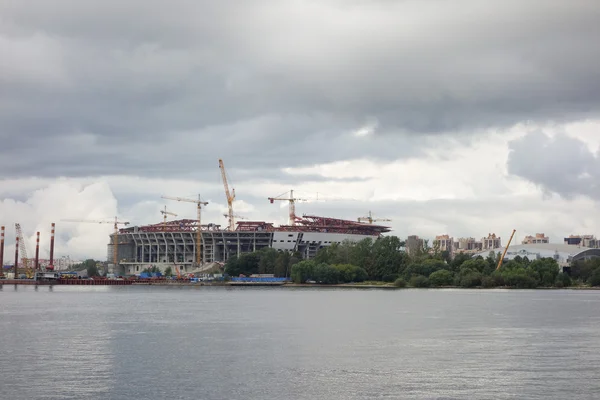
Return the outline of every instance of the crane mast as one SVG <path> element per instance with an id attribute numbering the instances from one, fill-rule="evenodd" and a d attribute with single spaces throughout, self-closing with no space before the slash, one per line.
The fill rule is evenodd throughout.
<path id="1" fill-rule="evenodd" d="M 293 190 L 290 190 L 290 197 L 282 197 L 282 195 L 275 197 L 269 197 L 268 199 L 272 205 L 276 201 L 289 201 L 289 223 L 291 226 L 295 226 L 296 219 L 295 208 L 295 201 L 307 201 L 306 199 L 296 198 L 294 196 Z"/>
<path id="2" fill-rule="evenodd" d="M 19 250 L 21 254 L 21 261 L 25 269 L 27 278 L 33 278 L 33 271 L 29 264 L 29 260 L 24 238 L 21 227 L 19 223 L 15 223 L 15 228 L 18 240 L 18 244 Z"/>
<path id="3" fill-rule="evenodd" d="M 236 189 L 232 188 L 231 192 L 230 192 L 224 164 L 222 159 L 219 159 L 219 166 L 226 196 L 227 201 L 228 205 L 228 222 L 229 230 L 231 231 L 235 230 L 235 219 L 234 221 L 235 216 L 233 210 L 233 203 L 235 199 L 235 190 Z"/>

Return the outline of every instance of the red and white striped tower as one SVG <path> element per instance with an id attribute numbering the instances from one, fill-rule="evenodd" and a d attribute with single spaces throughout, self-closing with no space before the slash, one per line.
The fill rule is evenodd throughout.
<path id="1" fill-rule="evenodd" d="M 49 263 L 50 270 L 54 270 L 54 249 L 55 229 L 55 223 L 51 223 L 51 230 L 50 249 L 50 259 Z"/>
<path id="2" fill-rule="evenodd" d="M 39 251 L 40 237 L 40 233 L 39 230 L 36 234 L 36 241 L 35 260 L 35 267 L 34 267 L 36 271 L 39 269 Z"/>
<path id="3" fill-rule="evenodd" d="M 4 253 L 5 233 L 5 226 L 1 226 L 0 231 L 0 275 L 2 275 L 4 262 L 3 263 Z"/>
<path id="4" fill-rule="evenodd" d="M 18 275 L 17 272 L 19 260 L 18 261 L 19 253 L 19 238 L 17 235 L 16 239 L 15 248 L 15 252 L 14 271 L 14 279 L 18 279 Z"/>

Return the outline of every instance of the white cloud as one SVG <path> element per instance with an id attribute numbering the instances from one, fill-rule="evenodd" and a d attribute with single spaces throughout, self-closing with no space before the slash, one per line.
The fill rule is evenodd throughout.
<path id="1" fill-rule="evenodd" d="M 287 222 L 287 201 L 272 205 L 266 198 L 294 189 L 296 196 L 315 198 L 319 194 L 320 201 L 301 202 L 297 203 L 297 214 L 327 215 L 354 220 L 371 210 L 375 216 L 392 219 L 393 233 L 403 237 L 413 233 L 429 239 L 438 234 L 481 237 L 493 231 L 506 240 L 512 229 L 517 229 L 517 242 L 525 235 L 544 231 L 555 242 L 561 242 L 564 235 L 579 233 L 600 234 L 600 213 L 595 200 L 576 197 L 571 201 L 555 196 L 545 196 L 534 184 L 507 174 L 508 141 L 540 127 L 521 125 L 506 131 L 489 132 L 470 144 L 435 136 L 426 156 L 386 163 L 378 163 L 366 158 L 298 168 L 282 168 L 284 172 L 298 180 L 293 188 L 269 180 L 237 181 L 234 213 L 250 220 L 266 220 L 281 224 Z M 81 178 L 10 180 L 0 181 L 0 222 L 7 227 L 7 245 L 4 262 L 12 262 L 14 251 L 14 223 L 19 221 L 24 229 L 29 250 L 33 256 L 36 230 L 41 232 L 41 257 L 48 256 L 50 222 L 57 223 L 56 256 L 106 258 L 106 247 L 113 224 L 67 223 L 60 219 L 111 220 L 115 215 L 136 225 L 162 222 L 163 207 L 177 214 L 177 219 L 196 219 L 196 204 L 161 199 L 161 195 L 169 195 L 196 198 L 198 191 L 209 204 L 203 208 L 203 221 L 226 225 L 227 204 L 217 165 L 214 171 L 203 171 L 204 181 L 156 179 L 120 176 L 110 176 L 99 179 Z M 598 121 L 543 128 L 549 133 L 568 132 L 595 146 Z M 303 181 L 305 176 L 321 176 L 323 180 Z M 335 181 L 341 178 L 362 178 L 356 181 Z"/>

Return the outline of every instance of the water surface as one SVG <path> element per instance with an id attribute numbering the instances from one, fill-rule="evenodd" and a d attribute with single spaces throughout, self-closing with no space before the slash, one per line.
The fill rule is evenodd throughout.
<path id="1" fill-rule="evenodd" d="M 128 287 L 31 287 L 4 285 L 0 293 L 0 399 L 364 399 L 368 398 L 433 399 L 591 399 L 600 397 L 600 291 L 421 290 L 381 290 L 250 288 Z"/>

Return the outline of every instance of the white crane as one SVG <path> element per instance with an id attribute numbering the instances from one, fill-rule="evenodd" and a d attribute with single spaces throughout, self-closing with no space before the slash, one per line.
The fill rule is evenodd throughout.
<path id="1" fill-rule="evenodd" d="M 60 221 L 64 222 L 87 223 L 110 224 L 114 224 L 114 236 L 113 240 L 114 240 L 113 244 L 114 248 L 113 255 L 113 264 L 115 269 L 117 268 L 118 262 L 118 225 L 125 225 L 125 226 L 131 223 L 127 221 L 119 221 L 116 215 L 114 221 L 106 220 L 90 220 L 68 219 L 64 219 Z"/>

